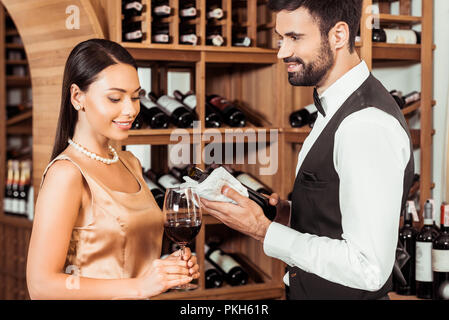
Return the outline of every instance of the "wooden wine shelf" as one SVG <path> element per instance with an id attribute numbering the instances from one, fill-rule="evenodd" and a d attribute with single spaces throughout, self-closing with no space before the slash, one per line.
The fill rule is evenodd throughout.
<path id="1" fill-rule="evenodd" d="M 379 14 L 379 19 L 381 24 L 391 24 L 412 25 L 421 24 L 422 22 L 422 17 L 416 16 L 399 15 L 383 14 Z"/>
<path id="2" fill-rule="evenodd" d="M 9 87 L 27 87 L 31 86 L 31 78 L 28 76 L 6 76 L 6 85 Z"/>
<path id="3" fill-rule="evenodd" d="M 312 129 L 310 127 L 306 126 L 305 127 L 299 128 L 285 128 L 281 130 L 284 136 L 287 143 L 297 143 L 302 144 L 307 137 L 310 133 Z"/>
<path id="4" fill-rule="evenodd" d="M 28 111 L 11 118 L 6 121 L 6 125 L 8 126 L 12 126 L 13 125 L 21 122 L 32 118 L 32 110 L 30 110 Z"/>
<path id="5" fill-rule="evenodd" d="M 246 48 L 236 47 L 224 47 L 202 46 L 152 44 L 136 43 L 129 43 L 123 42 L 122 44 L 131 54 L 136 60 L 170 61 L 199 62 L 201 59 L 201 53 L 204 52 L 204 58 L 206 63 L 242 63 L 265 64 L 274 64 L 278 61 L 277 56 L 277 50 L 250 47 Z"/>
<path id="6" fill-rule="evenodd" d="M 389 61 L 405 61 L 420 62 L 421 58 L 421 45 L 399 44 L 377 43 L 373 43 L 372 46 L 373 50 L 372 54 L 373 56 L 373 60 L 382 61 L 382 60 Z"/>
<path id="7" fill-rule="evenodd" d="M 420 109 L 421 105 L 421 101 L 418 101 L 403 109 L 402 112 L 404 116 L 408 116 L 412 114 L 415 111 L 419 109 Z M 436 104 L 436 101 L 434 100 L 433 99 L 431 104 L 433 108 Z"/>
<path id="8" fill-rule="evenodd" d="M 1 208 L 0 210 L 0 223 L 6 224 L 14 226 L 27 228 L 31 229 L 33 224 L 33 222 L 24 217 L 17 216 L 5 214 Z"/>

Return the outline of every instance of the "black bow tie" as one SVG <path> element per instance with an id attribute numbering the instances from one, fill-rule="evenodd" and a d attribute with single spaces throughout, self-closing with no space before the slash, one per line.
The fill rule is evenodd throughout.
<path id="1" fill-rule="evenodd" d="M 319 113 L 320 112 L 325 118 L 325 112 L 320 99 L 316 88 L 314 88 L 313 96 L 314 100 L 314 103 Z"/>

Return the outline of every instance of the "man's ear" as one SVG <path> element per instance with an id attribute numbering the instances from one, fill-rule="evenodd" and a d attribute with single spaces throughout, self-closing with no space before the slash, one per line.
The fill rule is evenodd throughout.
<path id="1" fill-rule="evenodd" d="M 330 30 L 329 35 L 330 42 L 331 48 L 335 49 L 333 50 L 338 50 L 345 47 L 349 45 L 349 41 L 350 33 L 349 27 L 347 23 L 340 21 Z"/>

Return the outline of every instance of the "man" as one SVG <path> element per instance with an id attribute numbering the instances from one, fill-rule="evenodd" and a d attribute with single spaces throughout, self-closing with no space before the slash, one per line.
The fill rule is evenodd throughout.
<path id="1" fill-rule="evenodd" d="M 263 242 L 265 254 L 286 262 L 289 271 L 283 281 L 290 286 L 290 299 L 388 299 L 395 256 L 400 215 L 413 179 L 414 167 L 410 135 L 402 113 L 390 94 L 370 73 L 365 62 L 361 61 L 355 50 L 355 38 L 360 24 L 362 0 L 269 0 L 269 7 L 276 12 L 276 31 L 284 40 L 277 56 L 287 64 L 289 81 L 293 86 L 315 86 L 314 97 L 319 114 L 313 129 L 304 144 L 299 155 L 291 205 L 291 214 L 289 224 L 280 209 L 290 205 L 275 194 L 271 195 L 270 202 L 278 207 L 278 216 L 273 223 L 265 217 L 260 207 L 230 188 L 224 187 L 222 193 L 236 201 L 238 205 L 201 200 L 207 211 L 227 225 Z"/>

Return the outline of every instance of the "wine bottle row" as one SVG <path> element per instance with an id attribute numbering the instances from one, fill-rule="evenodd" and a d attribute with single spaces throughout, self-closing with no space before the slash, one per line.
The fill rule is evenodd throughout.
<path id="1" fill-rule="evenodd" d="M 207 167 L 205 171 L 203 171 L 193 165 L 189 165 L 182 168 L 177 167 L 173 167 L 166 173 L 156 173 L 150 169 L 144 173 L 144 177 L 156 201 L 161 209 L 162 209 L 166 189 L 177 187 L 184 182 L 183 176 L 188 176 L 193 179 L 200 182 L 204 181 L 211 172 L 221 165 L 214 164 Z M 266 216 L 271 220 L 273 220 L 276 214 L 276 208 L 269 204 L 268 199 L 265 195 L 270 195 L 274 192 L 256 177 L 249 173 L 235 170 L 225 164 L 224 168 L 229 172 L 248 189 L 249 198 L 256 202 L 263 210 Z"/>
<path id="2" fill-rule="evenodd" d="M 408 202 L 404 215 L 404 223 L 399 232 L 397 259 L 400 270 L 400 274 L 395 274 L 394 281 L 395 290 L 398 294 L 405 295 L 415 295 L 419 298 L 426 299 L 445 300 L 449 300 L 449 204 L 443 202 L 441 205 L 441 225 L 439 229 L 434 222 L 433 206 L 431 200 L 427 200 L 424 207 L 424 225 L 419 231 L 414 228 L 413 223 L 413 208 L 412 204 Z"/>
<path id="3" fill-rule="evenodd" d="M 407 107 L 420 100 L 421 96 L 420 92 L 414 91 L 406 95 L 403 95 L 401 91 L 395 90 L 393 90 L 389 92 L 393 97 L 397 103 L 401 110 L 402 109 L 407 108 Z"/>
<path id="4" fill-rule="evenodd" d="M 198 120 L 197 103 L 196 93 L 190 91 L 184 94 L 177 90 L 174 93 L 174 97 L 166 95 L 158 96 L 151 91 L 147 96 L 143 90 L 140 99 L 140 112 L 133 124 L 132 129 L 141 129 L 145 128 L 160 129 L 165 129 L 171 124 L 179 128 L 193 128 L 194 121 Z M 205 124 L 206 128 L 217 128 L 221 127 L 225 124 L 234 127 L 244 127 L 247 122 L 246 115 L 237 106 L 221 96 L 215 95 L 206 96 L 205 117 Z"/>
<path id="5" fill-rule="evenodd" d="M 17 160 L 8 160 L 7 165 L 7 173 L 6 186 L 4 195 L 3 208 L 5 214 L 7 214 L 25 217 L 31 220 L 33 219 L 34 209 L 33 200 L 34 202 L 33 188 L 31 184 L 31 160 L 25 160 L 21 161 Z"/>
<path id="6" fill-rule="evenodd" d="M 149 40 L 153 43 L 166 44 L 173 44 L 173 31 L 167 18 L 175 14 L 168 0 L 153 0 L 151 3 L 151 12 L 147 12 L 144 4 L 140 1 L 131 1 L 122 1 L 122 41 L 127 42 L 141 42 Z M 200 38 L 198 33 L 197 25 L 194 20 L 199 18 L 199 11 L 196 6 L 196 1 L 186 0 L 179 0 L 179 44 L 192 45 L 200 45 Z M 223 26 L 219 21 L 226 17 L 226 12 L 221 7 L 220 2 L 208 2 L 206 8 L 206 31 L 205 44 L 212 46 L 223 46 L 227 44 Z M 246 35 L 239 31 L 234 31 L 232 37 L 232 44 L 235 46 L 243 46 L 247 47 L 251 46 L 251 39 Z M 146 24 L 142 23 L 146 18 L 151 24 L 151 30 L 152 38 L 148 39 L 144 27 Z"/>

